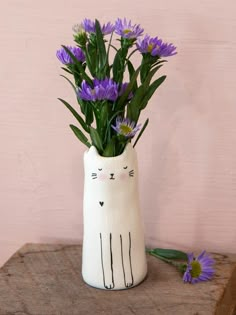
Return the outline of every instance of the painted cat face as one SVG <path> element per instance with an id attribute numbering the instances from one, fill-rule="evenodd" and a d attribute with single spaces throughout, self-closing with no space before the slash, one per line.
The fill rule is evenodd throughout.
<path id="1" fill-rule="evenodd" d="M 91 174 L 91 178 L 94 180 L 104 181 L 123 180 L 125 180 L 129 178 L 130 177 L 134 177 L 134 169 L 127 167 L 129 166 L 125 166 L 121 169 L 115 169 L 117 170 L 111 172 L 111 170 L 103 168 L 98 168 L 96 172 L 92 172 Z"/>
<path id="2" fill-rule="evenodd" d="M 97 152 L 96 148 L 92 147 L 89 149 L 85 155 L 85 160 L 86 176 L 89 177 L 88 179 L 95 183 L 96 182 L 112 184 L 122 181 L 123 182 L 127 181 L 132 180 L 135 175 L 136 162 L 136 157 L 135 152 L 131 144 L 128 144 L 124 152 L 119 156 L 111 158 L 101 157 Z"/>

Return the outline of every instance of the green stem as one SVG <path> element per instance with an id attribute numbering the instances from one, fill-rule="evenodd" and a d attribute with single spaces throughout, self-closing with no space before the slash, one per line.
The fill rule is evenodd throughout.
<path id="1" fill-rule="evenodd" d="M 118 51 L 118 50 L 115 46 L 111 44 L 110 47 L 111 47 L 115 50 L 116 50 L 117 53 Z"/>
<path id="2" fill-rule="evenodd" d="M 132 51 L 127 58 L 129 61 L 130 57 L 139 49 L 136 49 Z"/>
<path id="3" fill-rule="evenodd" d="M 161 256 L 160 256 L 154 252 L 150 249 L 146 249 L 146 252 L 155 257 L 165 262 L 174 266 L 182 273 L 184 271 L 186 264 L 181 263 L 165 258 Z"/>

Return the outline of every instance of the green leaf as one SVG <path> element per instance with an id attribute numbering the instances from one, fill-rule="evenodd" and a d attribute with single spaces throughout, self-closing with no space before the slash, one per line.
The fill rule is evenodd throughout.
<path id="1" fill-rule="evenodd" d="M 164 258 L 169 259 L 173 259 L 187 261 L 188 259 L 188 257 L 186 253 L 178 250 L 171 249 L 167 249 L 155 248 L 150 251 L 157 255 Z"/>
<path id="2" fill-rule="evenodd" d="M 93 77 L 96 77 L 95 68 L 96 70 L 96 62 L 97 58 L 96 53 L 96 48 L 90 43 L 88 43 L 87 47 L 86 45 L 86 50 L 84 51 L 86 59 L 86 63 L 90 72 Z"/>
<path id="3" fill-rule="evenodd" d="M 90 134 L 92 142 L 92 144 L 96 147 L 100 154 L 103 150 L 103 147 L 101 139 L 97 130 L 92 127 L 90 127 Z"/>
<path id="4" fill-rule="evenodd" d="M 129 73 L 129 78 L 131 82 L 131 79 L 135 71 L 135 70 L 132 63 L 131 64 L 130 60 L 127 60 L 127 64 Z M 138 87 L 137 86 L 137 79 L 134 84 L 132 89 L 134 93 L 136 91 Z"/>
<path id="5" fill-rule="evenodd" d="M 99 63 L 98 56 L 98 52 L 97 47 L 96 38 L 94 35 L 94 39 L 91 40 L 91 34 L 90 36 L 90 40 L 87 45 L 86 48 L 85 54 L 86 56 L 86 62 L 89 61 L 88 67 L 92 76 L 95 77 L 97 77 L 96 68 L 97 70 L 97 64 Z"/>
<path id="6" fill-rule="evenodd" d="M 62 69 L 66 72 L 70 74 L 73 74 L 71 71 L 64 67 L 61 67 L 61 69 Z"/>
<path id="7" fill-rule="evenodd" d="M 145 59 L 144 58 L 141 65 L 140 76 L 141 83 L 144 83 L 145 80 L 149 72 L 150 72 L 151 66 L 150 62 L 147 62 L 143 63 Z"/>
<path id="8" fill-rule="evenodd" d="M 125 91 L 118 101 L 117 106 L 118 110 L 119 109 L 123 106 L 129 95 L 136 83 L 136 81 L 140 71 L 140 67 L 138 67 L 135 72 L 134 72 L 130 81 Z"/>
<path id="9" fill-rule="evenodd" d="M 158 61 L 158 57 L 156 55 L 155 57 L 150 55 L 151 54 L 143 54 L 143 57 L 141 65 L 140 75 L 141 83 L 144 83 L 147 77 L 150 72 L 151 68 L 153 68 L 153 65 Z"/>
<path id="10" fill-rule="evenodd" d="M 149 92 L 149 86 L 150 82 L 152 78 L 158 70 L 162 65 L 158 65 L 150 71 L 145 80 L 143 84 L 142 83 L 136 91 L 133 98 L 131 100 L 127 107 L 128 114 L 128 118 L 129 118 L 133 121 L 137 122 L 141 111 L 143 107 L 143 103 L 147 101 L 146 100 L 145 96 L 147 95 L 147 99 L 149 97 L 148 93 L 147 90 L 151 96 L 151 89 Z M 160 85 L 162 83 L 161 81 Z M 154 83 L 154 85 L 153 88 L 155 85 Z M 155 89 L 153 92 L 154 93 Z M 144 99 L 145 97 L 145 101 Z"/>
<path id="11" fill-rule="evenodd" d="M 106 53 L 106 49 L 103 36 L 101 29 L 101 28 L 100 24 L 98 20 L 95 20 L 95 24 L 96 34 L 97 44 L 99 57 L 100 69 L 103 69 L 105 67 L 107 58 Z"/>
<path id="12" fill-rule="evenodd" d="M 73 89 L 77 96 L 77 93 L 76 86 L 72 83 L 73 82 L 66 77 L 67 76 L 61 75 L 60 76 L 67 80 L 67 82 L 71 85 Z"/>
<path id="13" fill-rule="evenodd" d="M 77 112 L 69 103 L 64 100 L 60 98 L 57 99 L 59 100 L 67 107 L 77 120 L 83 128 L 85 131 L 89 133 L 90 131 L 89 127 L 87 125 L 83 119 Z"/>
<path id="14" fill-rule="evenodd" d="M 157 62 L 153 63 L 151 67 L 153 68 L 154 67 L 159 64 L 165 63 L 169 61 L 165 60 L 158 60 Z"/>
<path id="15" fill-rule="evenodd" d="M 162 66 L 162 65 L 163 64 L 159 65 L 152 69 L 147 76 L 143 84 L 145 87 L 146 88 L 148 87 L 150 83 L 152 78 L 155 74 Z"/>
<path id="16" fill-rule="evenodd" d="M 147 119 L 144 124 L 141 130 L 138 135 L 134 144 L 133 147 L 135 147 L 135 146 L 142 135 L 146 128 L 149 122 L 149 119 Z"/>
<path id="17" fill-rule="evenodd" d="M 142 85 L 136 90 L 135 94 L 130 102 L 127 106 L 127 117 L 132 121 L 137 122 L 140 114 L 140 104 L 142 101 L 143 97 L 145 94 L 145 87 L 146 86 Z"/>
<path id="18" fill-rule="evenodd" d="M 84 105 L 83 108 L 85 114 L 85 118 L 86 124 L 90 126 L 93 122 L 94 118 L 93 113 L 93 109 L 91 103 L 88 103 Z"/>
<path id="19" fill-rule="evenodd" d="M 100 126 L 102 129 L 106 128 L 108 122 L 109 114 L 109 109 L 110 107 L 106 101 L 105 103 L 101 105 L 100 114 Z"/>
<path id="20" fill-rule="evenodd" d="M 88 139 L 82 132 L 79 128 L 71 124 L 70 123 L 70 127 L 78 139 L 83 143 L 89 148 L 91 145 L 88 140 Z"/>
<path id="21" fill-rule="evenodd" d="M 77 101 L 80 106 L 81 111 L 84 116 L 85 116 L 85 110 L 87 106 L 87 104 L 80 98 L 79 97 L 77 94 Z"/>
<path id="22" fill-rule="evenodd" d="M 142 98 L 141 109 L 142 111 L 146 106 L 149 100 L 152 96 L 158 87 L 165 81 L 166 77 L 167 76 L 163 76 L 159 78 L 152 83 L 149 87 L 143 99 Z"/>
<path id="23" fill-rule="evenodd" d="M 147 88 L 153 74 L 152 72 L 151 74 L 149 74 L 144 83 L 139 86 L 130 102 L 127 107 L 127 114 L 128 118 L 135 122 L 137 122 L 140 114 L 141 108 L 141 104 L 146 93 Z"/>
<path id="24" fill-rule="evenodd" d="M 90 84 L 92 85 L 92 81 L 86 73 L 82 65 L 73 54 L 66 46 L 62 45 L 62 46 L 72 59 L 74 63 L 77 67 L 80 73 L 80 74 L 84 80 L 85 80 Z"/>
<path id="25" fill-rule="evenodd" d="M 113 74 L 113 80 L 116 82 L 120 82 L 121 75 L 123 74 L 123 64 L 122 55 L 122 51 L 123 50 L 119 49 L 116 54 L 114 59 L 112 68 Z"/>
<path id="26" fill-rule="evenodd" d="M 112 42 L 113 32 L 112 32 L 110 37 L 107 50 L 106 59 L 107 70 L 106 71 L 106 77 L 110 78 L 110 71 L 112 67 L 112 65 L 109 65 L 109 58 L 111 43 Z"/>
<path id="27" fill-rule="evenodd" d="M 103 153 L 103 156 L 106 157 L 111 157 L 115 156 L 116 148 L 116 138 L 114 135 L 107 145 Z"/>

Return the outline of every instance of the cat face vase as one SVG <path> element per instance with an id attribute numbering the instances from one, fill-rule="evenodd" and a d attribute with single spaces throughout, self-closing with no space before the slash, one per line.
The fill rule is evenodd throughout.
<path id="1" fill-rule="evenodd" d="M 142 222 L 140 213 L 138 187 L 138 173 L 136 152 L 130 143 L 129 143 L 121 155 L 114 157 L 101 157 L 94 146 L 85 152 L 84 157 L 84 168 L 85 172 L 84 191 L 84 230 L 82 264 L 82 275 L 85 282 L 91 286 L 102 289 L 109 290 L 120 290 L 134 287 L 145 279 L 147 272 L 147 265 L 146 261 L 144 237 Z"/>

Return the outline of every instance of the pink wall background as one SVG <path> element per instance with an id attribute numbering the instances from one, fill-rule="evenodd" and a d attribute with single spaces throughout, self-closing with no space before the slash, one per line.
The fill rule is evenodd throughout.
<path id="1" fill-rule="evenodd" d="M 76 242 L 82 239 L 83 154 L 84 148 L 71 132 L 67 125 L 75 120 L 56 98 L 61 97 L 73 103 L 72 91 L 65 81 L 59 77 L 60 65 L 55 56 L 56 49 L 62 44 L 72 44 L 71 26 L 85 17 L 98 18 L 103 21 L 126 16 L 144 27 L 147 33 L 160 36 L 167 41 L 175 43 L 178 47 L 179 54 L 171 59 L 162 72 L 169 75 L 165 83 L 154 96 L 141 120 L 150 117 L 150 126 L 137 147 L 140 166 L 140 189 L 147 244 L 151 246 L 164 246 L 186 249 L 206 249 L 211 251 L 236 252 L 236 129 L 235 78 L 236 35 L 235 2 L 231 1 L 210 0 L 194 1 L 185 0 L 175 1 L 156 1 L 92 0 L 88 1 L 62 0 L 53 1 L 10 0 L 2 3 L 0 13 L 0 57 L 1 62 L 0 81 L 0 204 L 0 265 L 25 242 Z"/>

